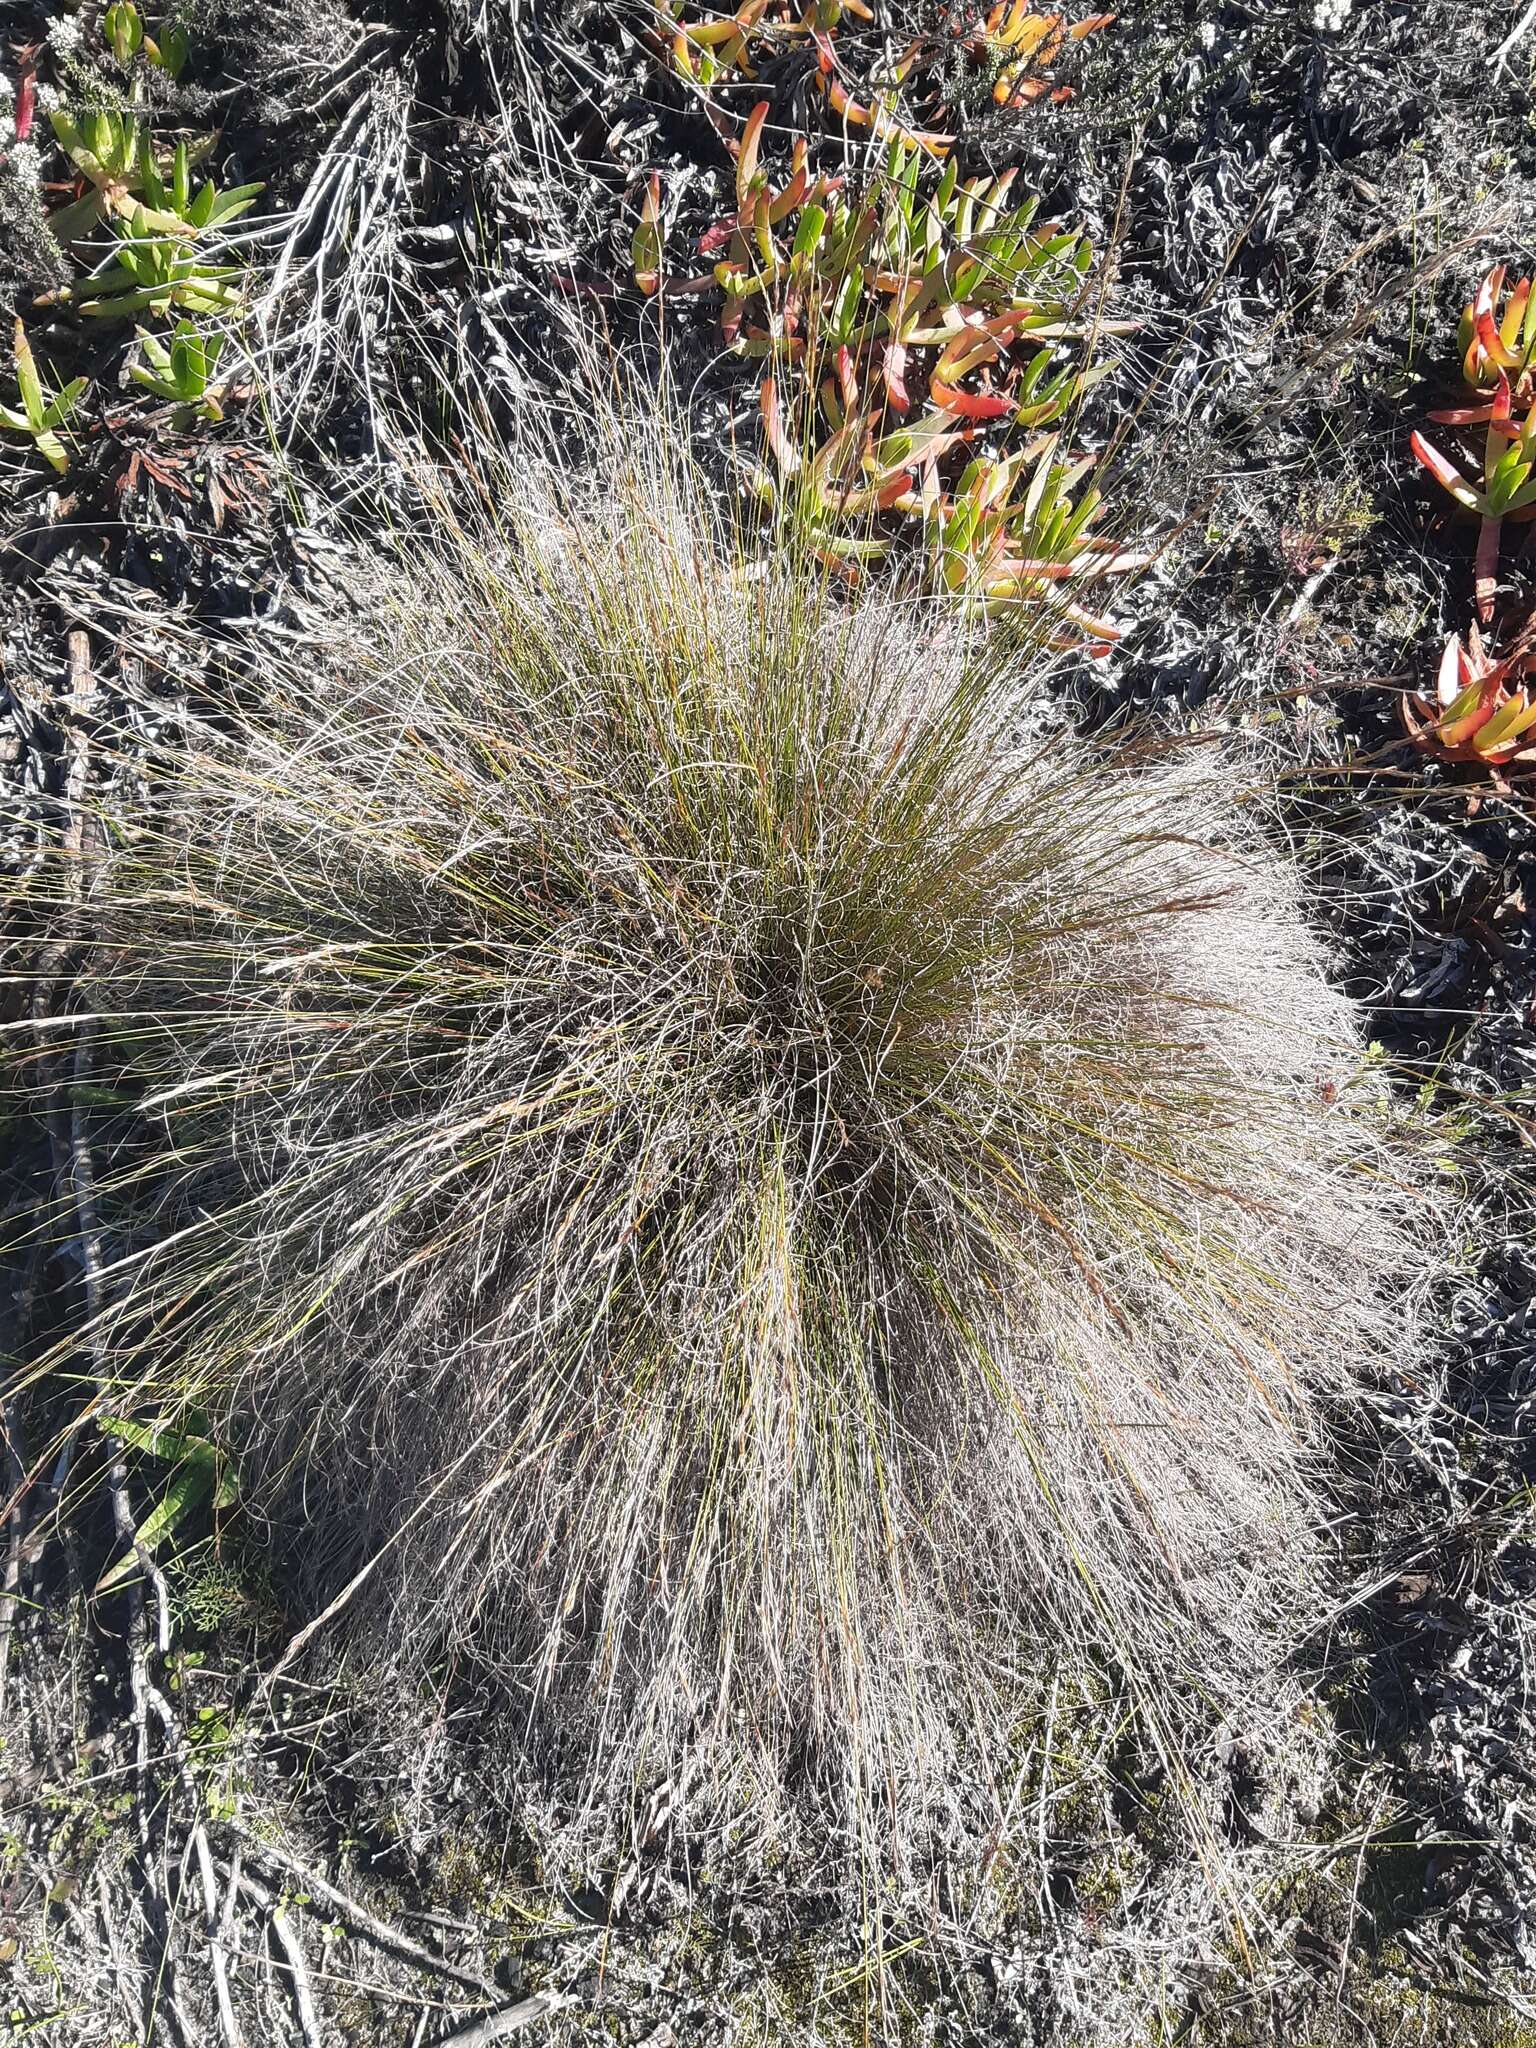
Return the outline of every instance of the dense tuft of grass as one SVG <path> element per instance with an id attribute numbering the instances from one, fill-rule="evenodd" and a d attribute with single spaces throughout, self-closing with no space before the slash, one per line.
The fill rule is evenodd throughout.
<path id="1" fill-rule="evenodd" d="M 363 592 L 362 618 L 307 648 L 266 644 L 258 697 L 205 723 L 171 760 L 152 815 L 115 831 L 98 877 L 81 1010 L 101 1016 L 97 1078 L 137 1094 L 103 1185 L 124 1246 L 97 1352 L 136 1401 L 204 1404 L 240 1444 L 246 1497 L 268 1514 L 290 1587 L 318 1608 L 369 1566 L 337 1621 L 377 1664 L 472 1663 L 525 1692 L 535 1748 L 580 1760 L 594 1799 L 702 1759 L 761 1804 L 806 1776 L 859 1828 L 914 1840 L 980 1771 L 965 1741 L 1048 1650 L 1232 1700 L 1282 1651 L 1316 1591 L 1316 1404 L 1351 1388 L 1390 1344 L 1400 1211 L 1347 1004 L 1330 991 L 1288 867 L 1242 824 L 1215 755 L 1131 759 L 1019 736 L 1037 699 L 1028 664 L 886 601 L 850 611 L 808 571 L 699 524 L 689 482 L 660 458 L 578 504 L 532 460 L 493 487 L 500 513 L 463 523 L 445 505 Z"/>

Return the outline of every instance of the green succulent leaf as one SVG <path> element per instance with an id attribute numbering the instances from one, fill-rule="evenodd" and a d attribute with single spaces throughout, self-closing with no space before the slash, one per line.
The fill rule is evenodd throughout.
<path id="1" fill-rule="evenodd" d="M 87 385 L 87 378 L 77 377 L 55 391 L 50 391 L 43 381 L 20 318 L 15 320 L 13 334 L 13 355 L 21 408 L 0 407 L 0 421 L 12 430 L 30 436 L 37 450 L 60 475 L 68 471 L 69 457 L 55 430 L 66 424 Z"/>
<path id="2" fill-rule="evenodd" d="M 45 402 L 41 381 L 37 371 L 33 354 L 19 319 L 15 327 L 14 355 L 17 380 L 27 421 L 35 431 L 44 425 Z"/>
<path id="3" fill-rule="evenodd" d="M 101 1416 L 100 1429 L 132 1450 L 173 1467 L 165 1492 L 134 1532 L 134 1546 L 109 1567 L 97 1584 L 97 1592 L 107 1592 L 129 1580 L 137 1567 L 140 1552 L 153 1552 L 208 1498 L 216 1509 L 229 1508 L 239 1499 L 239 1476 L 236 1467 L 206 1433 L 207 1419 L 194 1410 L 183 1428 L 172 1428 L 158 1422 L 143 1423 L 127 1417 Z"/>
<path id="4" fill-rule="evenodd" d="M 207 354 L 201 335 L 191 323 L 182 322 L 176 331 L 170 352 L 173 378 L 183 395 L 198 395 L 206 382 L 208 371 Z"/>
<path id="5" fill-rule="evenodd" d="M 195 1461 L 183 1465 L 172 1478 L 160 1500 L 134 1532 L 134 1546 L 103 1573 L 96 1586 L 97 1593 L 108 1592 L 130 1580 L 139 1569 L 139 1551 L 154 1552 L 209 1494 L 213 1486 L 215 1474 L 211 1464 Z"/>
<path id="6" fill-rule="evenodd" d="M 55 428 L 66 423 L 87 386 L 88 380 L 83 375 L 70 380 L 44 407 L 43 424 L 44 428 Z"/>
<path id="7" fill-rule="evenodd" d="M 104 1415 L 98 1420 L 101 1430 L 137 1452 L 173 1463 L 192 1461 L 218 1461 L 219 1453 L 207 1436 L 208 1420 L 199 1410 L 188 1414 L 186 1428 L 173 1428 L 159 1421 L 141 1422 L 129 1417 Z"/>
<path id="8" fill-rule="evenodd" d="M 146 39 L 146 50 L 160 69 L 173 79 L 178 79 L 190 58 L 190 40 L 184 27 L 179 23 L 171 21 L 164 24 L 153 46 Z"/>
<path id="9" fill-rule="evenodd" d="M 144 26 L 134 0 L 113 0 L 113 4 L 108 7 L 103 18 L 103 27 L 109 44 L 118 63 L 126 68 L 144 41 Z"/>

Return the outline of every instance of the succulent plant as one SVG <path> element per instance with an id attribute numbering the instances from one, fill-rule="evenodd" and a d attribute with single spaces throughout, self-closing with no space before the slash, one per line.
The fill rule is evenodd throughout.
<path id="1" fill-rule="evenodd" d="M 1054 88 L 1047 71 L 1070 42 L 1079 42 L 1110 27 L 1118 17 L 1110 12 L 1093 13 L 1072 24 L 1061 11 L 1035 11 L 1026 0 L 1000 0 L 977 19 L 966 12 L 950 22 L 950 33 L 968 55 L 993 69 L 992 98 L 999 107 L 1015 112 L 1048 95 L 1055 99 L 1070 97 L 1070 88 Z"/>
<path id="2" fill-rule="evenodd" d="M 1485 430 L 1479 454 L 1465 454 L 1461 467 L 1416 430 L 1410 437 L 1411 450 L 1422 465 L 1461 507 L 1479 516 L 1481 523 L 1475 562 L 1475 593 L 1479 617 L 1485 625 L 1492 622 L 1497 592 L 1501 531 L 1505 520 L 1526 521 L 1536 517 L 1536 395 L 1525 405 L 1523 417 L 1517 417 L 1510 380 L 1501 368 L 1491 401 L 1486 407 L 1442 409 L 1431 413 L 1431 420 L 1465 429 L 1481 423 Z"/>
<path id="3" fill-rule="evenodd" d="M 103 31 L 118 63 L 126 68 L 140 50 L 150 63 L 174 79 L 179 77 L 190 56 L 190 43 L 185 29 L 176 21 L 166 21 L 157 37 L 149 35 L 134 0 L 114 0 L 103 15 Z"/>
<path id="4" fill-rule="evenodd" d="M 135 208 L 126 220 L 116 223 L 117 247 L 76 289 L 59 295 L 75 302 L 82 316 L 121 320 L 146 311 L 163 317 L 175 310 L 196 314 L 230 314 L 244 304 L 238 288 L 241 266 L 204 261 L 193 242 L 153 231 L 143 210 Z"/>
<path id="5" fill-rule="evenodd" d="M 20 410 L 0 405 L 0 424 L 29 437 L 36 449 L 60 475 L 69 471 L 69 456 L 59 436 L 87 386 L 87 378 L 78 376 L 56 390 L 50 390 L 43 382 L 22 323 L 19 317 L 14 323 L 13 357 L 21 405 Z"/>
<path id="6" fill-rule="evenodd" d="M 1143 566 L 1143 558 L 1086 535 L 1099 504 L 1095 492 L 1073 501 L 1089 465 L 1062 457 L 1054 432 L 1102 371 L 1060 353 L 1087 338 L 1079 316 L 1093 253 L 1086 237 L 1036 226 L 1037 201 L 1013 198 L 1014 171 L 962 179 L 953 160 L 924 192 L 925 152 L 898 139 L 889 145 L 883 176 L 868 192 L 852 197 L 840 179 L 812 178 L 805 139 L 796 139 L 787 177 L 778 184 L 760 162 L 768 104 L 762 101 L 748 118 L 736 155 L 736 209 L 705 231 L 699 253 L 716 259 L 711 273 L 675 282 L 659 277 L 659 188 L 652 179 L 631 249 L 641 290 L 721 290 L 723 338 L 735 354 L 768 360 L 759 405 L 777 479 L 759 478 L 764 495 L 779 495 L 820 557 L 853 579 L 895 544 L 884 515 L 901 515 L 924 522 L 941 582 L 990 608 L 1043 603 L 1101 648 L 1115 629 L 1070 601 L 1065 584 Z M 947 459 L 989 427 L 1027 430 L 1032 438 L 1010 455 L 975 452 L 957 491 L 946 487 Z"/>
<path id="7" fill-rule="evenodd" d="M 1411 453 L 1455 502 L 1480 520 L 1474 571 L 1475 618 L 1464 640 L 1453 633 L 1443 649 L 1434 692 L 1414 692 L 1400 700 L 1403 727 L 1414 744 L 1447 760 L 1498 769 L 1536 762 L 1536 742 L 1525 744 L 1536 721 L 1536 612 L 1529 612 L 1503 655 L 1483 638 L 1498 612 L 1500 556 L 1504 524 L 1536 520 L 1536 307 L 1530 278 L 1521 278 L 1505 293 L 1506 265 L 1490 269 L 1462 315 L 1458 339 L 1462 370 L 1470 401 L 1431 410 L 1429 420 L 1456 432 L 1451 454 L 1416 430 L 1410 436 Z"/>
<path id="8" fill-rule="evenodd" d="M 158 396 L 177 403 L 176 425 L 190 425 L 194 419 L 217 421 L 223 417 L 220 387 L 213 381 L 213 373 L 227 337 L 219 331 L 206 334 L 192 320 L 182 318 L 166 344 L 142 327 L 137 331 L 146 361 L 130 366 L 129 375 L 134 382 Z"/>
<path id="9" fill-rule="evenodd" d="M 66 287 L 52 296 L 92 318 L 126 318 L 142 312 L 230 313 L 243 304 L 238 287 L 242 266 L 209 260 L 199 248 L 199 236 L 222 229 L 250 208 L 263 187 L 255 183 L 222 190 L 208 179 L 193 193 L 191 182 L 192 151 L 179 143 L 162 166 L 155 159 L 146 136 L 138 137 L 135 197 L 119 191 L 112 201 L 117 247 L 78 285 Z"/>
<path id="10" fill-rule="evenodd" d="M 677 14 L 663 9 L 663 28 L 676 24 L 669 37 L 668 47 L 671 64 L 678 76 L 706 88 L 733 74 L 752 79 L 757 75 L 748 60 L 748 41 L 767 10 L 769 0 L 745 0 L 733 14 L 692 22 L 685 21 Z"/>
<path id="11" fill-rule="evenodd" d="M 749 81 L 758 76 L 751 57 L 754 40 L 778 45 L 834 31 L 846 15 L 867 24 L 876 18 L 865 0 L 811 0 L 802 8 L 790 0 L 744 0 L 734 12 L 691 22 L 684 18 L 681 5 L 659 6 L 660 25 L 671 67 L 678 76 L 706 88 L 733 75 Z"/>
<path id="12" fill-rule="evenodd" d="M 879 355 L 887 399 L 900 412 L 913 402 L 905 381 L 913 350 L 939 349 L 935 370 L 942 409 L 967 413 L 965 377 L 990 368 L 1020 339 L 1053 344 L 1080 338 L 1075 322 L 1094 252 L 1085 236 L 1036 228 L 1036 200 L 1009 203 L 1016 172 L 961 180 L 951 162 L 929 197 L 920 192 L 921 152 L 898 140 L 888 147 L 883 176 L 864 197 L 848 198 L 841 179 L 811 178 L 804 139 L 796 139 L 788 179 L 776 188 L 758 162 L 767 102 L 753 109 L 738 148 L 735 210 L 705 231 L 699 253 L 717 257 L 711 278 L 725 296 L 721 327 L 728 345 L 739 354 L 798 357 L 813 326 L 827 358 L 841 347 Z M 1026 376 L 1031 424 L 1065 410 L 1082 386 L 1049 379 L 1046 361 L 1032 360 Z M 972 417 L 1003 417 L 1013 402 L 993 391 Z M 649 274 L 651 245 L 647 235 L 637 253 L 637 279 Z M 708 288 L 706 277 L 685 280 L 682 289 Z"/>
<path id="13" fill-rule="evenodd" d="M 664 237 L 661 213 L 661 182 L 659 173 L 651 172 L 647 179 L 639 221 L 632 237 L 630 253 L 637 287 L 647 296 L 654 295 L 660 287 Z"/>
<path id="14" fill-rule="evenodd" d="M 1501 313 L 1499 303 L 1506 279 L 1506 266 L 1501 264 L 1487 273 L 1474 300 L 1464 309 L 1460 322 L 1459 345 L 1465 381 L 1473 392 L 1493 391 L 1502 376 L 1509 381 L 1517 406 L 1536 397 L 1536 302 L 1530 277 L 1519 278 L 1510 288 Z"/>
<path id="15" fill-rule="evenodd" d="M 1444 648 L 1433 696 L 1417 692 L 1400 700 L 1404 728 L 1415 744 L 1452 761 L 1496 768 L 1519 767 L 1527 772 L 1536 765 L 1536 741 L 1525 743 L 1536 727 L 1536 616 L 1531 615 L 1510 653 L 1496 660 L 1485 646 L 1477 623 L 1470 625 L 1465 645 L 1457 635 L 1450 636 Z"/>
<path id="16" fill-rule="evenodd" d="M 1110 27 L 1117 17 L 1111 12 L 1094 13 L 1071 25 L 1061 12 L 1037 13 L 1021 0 L 1003 1 L 988 14 L 979 32 L 985 50 L 1007 53 L 992 92 L 998 104 L 1017 108 L 1044 96 L 1050 89 L 1049 81 L 1040 75 L 1068 43 L 1083 40 Z"/>
<path id="17" fill-rule="evenodd" d="M 91 107 L 74 114 L 58 108 L 49 117 L 56 138 L 75 169 L 87 181 L 84 195 L 52 213 L 49 221 L 58 240 L 67 243 L 88 232 L 103 215 L 117 210 L 141 189 L 143 131 L 135 113 Z"/>
<path id="18" fill-rule="evenodd" d="M 1092 534 L 1090 528 L 1101 506 L 1100 492 L 1087 481 L 1094 467 L 1090 459 L 1062 459 L 1055 434 L 1006 456 L 973 458 L 952 495 L 940 499 L 928 516 L 943 583 L 955 593 L 972 596 L 993 613 L 1027 605 L 1057 613 L 1065 639 L 1084 639 L 1098 651 L 1120 636 L 1112 623 L 1082 608 L 1071 593 L 1082 583 L 1145 569 L 1148 556 Z"/>
<path id="19" fill-rule="evenodd" d="M 86 185 L 84 194 L 51 213 L 48 222 L 57 240 L 67 245 L 90 231 L 104 217 L 123 216 L 136 204 L 147 205 L 153 225 L 167 232 L 185 232 L 190 224 L 167 206 L 162 170 L 154 154 L 148 130 L 134 110 L 91 108 L 72 114 L 58 109 L 49 114 L 55 137 Z M 217 138 L 211 133 L 180 144 L 166 168 L 176 184 L 175 158 L 190 169 L 210 155 Z M 254 197 L 259 187 L 245 189 Z"/>
<path id="20" fill-rule="evenodd" d="M 818 30 L 815 39 L 818 60 L 815 82 L 832 110 L 844 124 L 868 129 L 878 141 L 899 144 L 938 161 L 948 156 L 956 138 L 950 133 L 915 127 L 901 120 L 896 110 L 904 69 L 898 66 L 895 84 L 878 91 L 872 91 L 867 102 L 854 98 L 843 83 L 841 67 L 830 36 Z"/>
<path id="21" fill-rule="evenodd" d="M 940 80 L 929 79 L 957 44 L 971 61 L 991 71 L 991 95 L 997 106 L 1016 112 L 1042 97 L 1067 98 L 1070 88 L 1054 88 L 1048 69 L 1066 47 L 1112 25 L 1113 13 L 1093 13 L 1072 24 L 1057 10 L 1037 11 L 1024 0 L 1000 0 L 988 10 L 952 9 L 945 33 L 919 35 L 879 74 L 850 82 L 835 35 L 845 16 L 867 25 L 877 18 L 863 0 L 812 0 L 803 8 L 794 0 L 745 0 L 734 12 L 692 20 L 676 5 L 661 5 L 654 42 L 672 73 L 707 96 L 717 85 L 757 79 L 766 54 L 807 38 L 814 43 L 818 62 L 813 82 L 840 124 L 868 130 L 880 142 L 898 141 L 937 160 L 948 155 L 956 140 L 952 132 L 913 125 L 901 113 L 902 94 L 907 88 L 936 113 L 947 113 L 953 96 Z M 719 123 L 719 110 L 709 101 L 705 110 Z"/>
<path id="22" fill-rule="evenodd" d="M 146 139 L 141 141 L 140 183 L 143 207 L 151 223 L 176 231 L 197 233 L 222 228 L 249 210 L 264 187 L 258 182 L 221 190 L 210 180 L 203 182 L 194 195 L 191 186 L 192 155 L 185 141 L 177 144 L 166 163 L 164 175 L 152 156 Z"/>

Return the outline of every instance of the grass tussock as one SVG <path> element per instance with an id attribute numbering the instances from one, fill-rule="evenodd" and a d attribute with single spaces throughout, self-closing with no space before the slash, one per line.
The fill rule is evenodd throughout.
<path id="1" fill-rule="evenodd" d="M 267 1513 L 292 1586 L 318 1607 L 373 1560 L 337 1623 L 376 1663 L 468 1660 L 522 1689 L 535 1748 L 580 1759 L 593 1798 L 702 1758 L 761 1802 L 807 1773 L 843 1815 L 907 1841 L 979 1775 L 963 1744 L 1048 1648 L 1237 1700 L 1315 1599 L 1317 1402 L 1347 1391 L 1389 1345 L 1399 1216 L 1347 1003 L 1330 991 L 1288 867 L 1240 822 L 1216 758 L 1122 760 L 1019 737 L 1029 664 L 886 602 L 851 610 L 811 575 L 699 524 L 687 481 L 659 459 L 577 503 L 534 461 L 496 483 L 497 516 L 461 523 L 444 504 L 318 647 L 267 646 L 255 706 L 207 723 L 165 767 L 164 800 L 113 840 L 98 877 L 82 1009 L 100 1015 L 99 1077 L 136 1093 L 105 1197 L 123 1235 L 100 1346 L 134 1398 L 205 1404 L 240 1441 L 247 1499 Z"/>

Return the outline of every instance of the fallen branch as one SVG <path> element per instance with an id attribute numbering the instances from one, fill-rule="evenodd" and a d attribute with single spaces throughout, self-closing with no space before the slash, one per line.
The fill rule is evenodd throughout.
<path id="1" fill-rule="evenodd" d="M 25 1451 L 20 1439 L 20 1425 L 12 1410 L 0 1399 L 0 1445 L 3 1449 L 5 1513 L 6 1545 L 3 1577 L 0 1581 L 0 1726 L 5 1726 L 5 1700 L 10 1644 L 19 1600 L 24 1528 L 23 1513 L 27 1482 Z"/>
<path id="2" fill-rule="evenodd" d="M 490 2044 L 503 2040 L 540 2018 L 549 2015 L 556 2009 L 554 2001 L 535 1995 L 499 2012 L 482 2017 L 448 2035 L 438 2044 L 438 2048 L 490 2048 Z"/>

